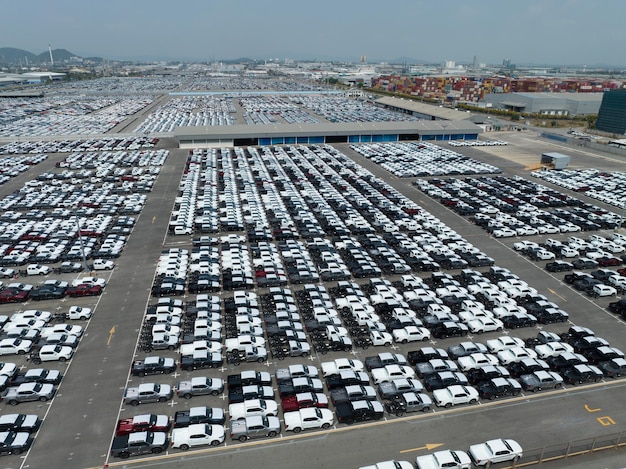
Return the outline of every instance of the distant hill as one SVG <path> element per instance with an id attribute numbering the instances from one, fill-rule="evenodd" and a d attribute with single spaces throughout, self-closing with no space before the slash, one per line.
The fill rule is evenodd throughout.
<path id="1" fill-rule="evenodd" d="M 38 56 L 30 52 L 20 49 L 8 47 L 0 48 L 0 64 L 21 64 L 25 65 L 27 62 L 33 64 L 39 64 L 40 60 Z"/>
<path id="2" fill-rule="evenodd" d="M 48 50 L 44 51 L 39 54 L 34 54 L 25 50 L 8 47 L 0 47 L 0 65 L 37 65 L 50 62 L 50 55 Z M 82 58 L 81 57 L 65 49 L 53 49 L 52 53 L 55 64 L 70 63 L 72 57 Z M 104 59 L 97 57 L 91 57 L 87 59 L 93 62 L 100 62 Z"/>

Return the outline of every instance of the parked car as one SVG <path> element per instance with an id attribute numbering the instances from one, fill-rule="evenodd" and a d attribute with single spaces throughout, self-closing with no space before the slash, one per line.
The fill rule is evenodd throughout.
<path id="1" fill-rule="evenodd" d="M 516 441 L 508 439 L 494 439 L 483 443 L 471 445 L 469 449 L 469 454 L 475 466 L 489 466 L 492 464 L 507 461 L 517 462 L 522 457 L 523 453 L 521 446 Z"/>

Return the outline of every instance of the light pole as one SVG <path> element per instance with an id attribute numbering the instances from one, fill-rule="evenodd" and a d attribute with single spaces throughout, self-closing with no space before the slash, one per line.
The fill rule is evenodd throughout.
<path id="1" fill-rule="evenodd" d="M 78 237 L 83 264 L 86 271 L 90 271 L 90 269 L 87 263 L 81 231 L 78 217 L 77 212 L 77 210 L 74 210 L 74 215 L 76 227 L 78 235 Z"/>

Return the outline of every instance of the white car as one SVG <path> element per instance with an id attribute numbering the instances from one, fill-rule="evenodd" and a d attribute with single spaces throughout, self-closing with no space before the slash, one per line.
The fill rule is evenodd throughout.
<path id="1" fill-rule="evenodd" d="M 461 370 L 464 371 L 468 371 L 484 367 L 485 366 L 492 365 L 494 366 L 499 364 L 498 360 L 495 355 L 484 353 L 474 353 L 467 356 L 459 357 L 457 361 Z"/>
<path id="2" fill-rule="evenodd" d="M 323 408 L 310 407 L 291 412 L 285 412 L 284 415 L 285 430 L 297 433 L 305 429 L 321 428 L 326 429 L 331 427 L 334 422 L 334 416 L 331 410 Z"/>
<path id="3" fill-rule="evenodd" d="M 506 227 L 502 227 L 504 228 L 495 229 L 493 232 L 493 236 L 497 238 L 509 237 L 513 237 L 517 236 L 517 232 L 516 231 Z"/>
<path id="4" fill-rule="evenodd" d="M 54 345 L 45 345 L 39 350 L 38 357 L 40 361 L 59 361 L 63 362 L 68 360 L 72 358 L 74 352 L 72 348 L 68 346 Z"/>
<path id="5" fill-rule="evenodd" d="M 224 426 L 220 425 L 202 424 L 193 424 L 186 427 L 173 429 L 171 435 L 171 447 L 180 449 L 184 451 L 192 447 L 205 445 L 216 446 L 224 442 L 225 436 Z"/>
<path id="6" fill-rule="evenodd" d="M 534 350 L 524 347 L 516 347 L 501 351 L 497 353 L 497 357 L 501 364 L 505 366 L 512 363 L 516 363 L 524 359 L 531 358 L 537 358 L 537 354 Z"/>
<path id="7" fill-rule="evenodd" d="M 617 295 L 617 291 L 614 287 L 602 284 L 598 284 L 593 286 L 592 291 L 592 296 L 596 297 L 615 296 Z"/>
<path id="8" fill-rule="evenodd" d="M 93 313 L 92 309 L 90 308 L 78 306 L 72 306 L 69 308 L 68 317 L 71 320 L 85 320 L 90 319 Z"/>
<path id="9" fill-rule="evenodd" d="M 59 323 L 61 324 L 57 324 L 43 328 L 41 332 L 41 336 L 45 338 L 49 335 L 55 333 L 62 333 L 74 335 L 78 337 L 81 337 L 83 333 L 83 329 L 81 326 L 68 324 L 64 323 Z"/>
<path id="10" fill-rule="evenodd" d="M 344 358 L 340 358 L 333 361 L 325 362 L 321 363 L 321 367 L 323 376 L 326 377 L 332 375 L 339 375 L 342 371 L 346 371 L 348 370 L 356 372 L 361 372 L 364 368 L 363 364 L 360 360 L 356 360 Z"/>
<path id="11" fill-rule="evenodd" d="M 483 317 L 479 317 L 475 319 L 468 322 L 467 325 L 469 329 L 472 333 L 481 333 L 495 331 L 502 331 L 505 325 L 499 319 L 493 318 Z"/>
<path id="12" fill-rule="evenodd" d="M 33 343 L 31 340 L 22 339 L 18 338 L 8 338 L 0 340 L 0 355 L 4 355 L 13 354 L 22 355 L 28 352 L 32 349 Z"/>
<path id="13" fill-rule="evenodd" d="M 416 462 L 417 469 L 443 469 L 447 468 L 460 469 L 471 469 L 471 461 L 469 455 L 463 451 L 456 451 L 444 450 L 430 454 L 417 457 Z"/>
<path id="14" fill-rule="evenodd" d="M 406 343 L 416 341 L 425 341 L 430 339 L 430 332 L 427 328 L 423 327 L 411 326 L 407 326 L 400 329 L 395 329 L 392 334 L 395 342 L 402 343 Z"/>
<path id="15" fill-rule="evenodd" d="M 249 400 L 245 400 L 240 403 L 229 404 L 229 415 L 232 420 L 241 420 L 253 416 L 277 416 L 278 412 L 278 406 L 276 401 L 264 399 L 253 399 Z"/>
<path id="16" fill-rule="evenodd" d="M 407 461 L 388 460 L 386 461 L 379 462 L 373 465 L 363 466 L 359 467 L 359 469 L 413 469 L 413 465 Z"/>
<path id="17" fill-rule="evenodd" d="M 495 439 L 479 444 L 471 445 L 469 449 L 469 454 L 473 462 L 477 466 L 489 466 L 494 463 L 509 461 L 517 462 L 523 456 L 523 451 L 521 447 L 516 441 L 508 439 Z"/>
<path id="18" fill-rule="evenodd" d="M 494 353 L 516 347 L 524 347 L 524 341 L 520 338 L 509 336 L 502 336 L 495 339 L 491 339 L 486 341 L 486 345 L 489 352 Z"/>
<path id="19" fill-rule="evenodd" d="M 471 386 L 455 385 L 442 389 L 433 390 L 433 400 L 438 407 L 451 407 L 455 405 L 464 404 L 468 403 L 473 404 L 478 402 L 479 394 L 475 388 Z"/>
<path id="20" fill-rule="evenodd" d="M 84 284 L 92 285 L 96 285 L 100 286 L 104 288 L 106 285 L 106 280 L 101 278 L 95 277 L 85 277 L 77 279 L 76 279 L 72 282 L 72 286 L 76 286 Z"/>
<path id="21" fill-rule="evenodd" d="M 45 311 L 30 309 L 31 310 L 26 310 L 20 313 L 16 313 L 11 316 L 9 320 L 13 321 L 17 319 L 32 319 L 41 320 L 45 322 L 49 322 L 52 316 L 49 311 Z"/>
<path id="22" fill-rule="evenodd" d="M 112 270 L 115 266 L 115 265 L 112 261 L 108 260 L 100 259 L 95 259 L 93 263 L 93 270 Z"/>
<path id="23" fill-rule="evenodd" d="M 568 352 L 573 353 L 574 351 L 573 347 L 567 343 L 561 342 L 547 342 L 549 343 L 542 344 L 535 346 L 535 351 L 539 358 L 543 359 L 559 355 L 564 352 Z"/>
<path id="24" fill-rule="evenodd" d="M 415 377 L 415 371 L 410 366 L 393 364 L 391 365 L 387 365 L 381 368 L 377 368 L 370 371 L 373 379 L 374 384 L 378 384 L 398 379 L 409 379 Z"/>

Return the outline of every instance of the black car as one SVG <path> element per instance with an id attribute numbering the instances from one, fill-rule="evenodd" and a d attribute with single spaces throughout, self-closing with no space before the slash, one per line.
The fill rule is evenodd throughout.
<path id="1" fill-rule="evenodd" d="M 549 366 L 544 360 L 533 358 L 527 358 L 518 362 L 512 363 L 508 366 L 508 370 L 513 377 L 518 377 L 525 374 L 531 374 L 537 371 L 549 371 Z"/>
<path id="2" fill-rule="evenodd" d="M 475 385 L 484 382 L 489 381 L 495 378 L 507 378 L 511 376 L 510 372 L 505 367 L 498 365 L 490 365 L 482 367 L 472 370 L 470 370 L 467 375 L 470 384 Z"/>
<path id="3" fill-rule="evenodd" d="M 409 351 L 407 354 L 407 361 L 410 365 L 414 365 L 418 363 L 422 363 L 430 361 L 432 359 L 449 359 L 448 353 L 444 349 L 440 349 L 432 347 L 424 347 L 416 351 Z"/>
<path id="4" fill-rule="evenodd" d="M 13 454 L 15 455 L 20 454 L 28 450 L 32 444 L 34 438 L 27 432 L 21 432 L 10 431 L 6 432 L 0 433 L 0 453 L 5 454 Z"/>
<path id="5" fill-rule="evenodd" d="M 424 380 L 424 385 L 427 390 L 432 391 L 438 389 L 442 389 L 452 385 L 468 385 L 468 379 L 463 373 L 459 372 L 444 371 L 428 375 Z"/>
<path id="6" fill-rule="evenodd" d="M 522 389 L 521 384 L 512 378 L 505 378 L 502 377 L 498 378 L 494 378 L 488 381 L 482 382 L 478 387 L 478 391 L 481 398 L 493 400 L 498 397 L 509 396 L 515 396 L 521 394 Z"/>
<path id="7" fill-rule="evenodd" d="M 539 323 L 544 324 L 549 324 L 559 322 L 565 322 L 569 319 L 569 315 L 564 311 L 557 309 L 550 308 L 542 311 L 537 311 L 534 315 Z"/>
<path id="8" fill-rule="evenodd" d="M 176 364 L 173 359 L 156 356 L 150 356 L 152 357 L 147 357 L 143 360 L 138 360 L 132 363 L 132 376 L 143 376 L 157 374 L 168 374 L 176 371 Z"/>
<path id="9" fill-rule="evenodd" d="M 329 390 L 351 385 L 369 385 L 369 377 L 366 373 L 362 372 L 357 372 L 350 370 L 345 370 L 338 374 L 334 374 L 326 377 L 326 383 Z"/>
<path id="10" fill-rule="evenodd" d="M 526 314 L 520 313 L 514 313 L 503 318 L 502 321 L 505 327 L 511 329 L 523 327 L 531 327 L 537 325 L 537 320 L 534 316 Z"/>
<path id="11" fill-rule="evenodd" d="M 567 352 L 565 352 L 557 356 L 550 357 L 546 360 L 552 370 L 558 372 L 565 369 L 581 364 L 587 364 L 587 360 L 583 355 Z"/>
<path id="12" fill-rule="evenodd" d="M 574 268 L 572 264 L 568 262 L 564 261 L 553 261 L 555 262 L 551 262 L 547 263 L 545 267 L 548 272 L 557 272 L 570 271 Z"/>
<path id="13" fill-rule="evenodd" d="M 599 266 L 598 262 L 595 261 L 590 259 L 577 259 L 572 262 L 573 267 L 576 269 L 581 269 L 581 270 L 597 268 Z"/>
<path id="14" fill-rule="evenodd" d="M 465 324 L 450 321 L 446 321 L 432 327 L 431 332 L 432 336 L 441 339 L 451 337 L 457 337 L 464 336 L 468 335 L 469 330 Z"/>
<path id="15" fill-rule="evenodd" d="M 31 414 L 23 414 L 16 413 L 12 414 L 5 414 L 0 416 L 0 432 L 22 432 L 33 433 L 37 431 L 41 424 L 41 420 L 37 415 Z"/>
<path id="16" fill-rule="evenodd" d="M 336 410 L 337 418 L 339 422 L 349 424 L 356 422 L 371 420 L 379 420 L 383 418 L 384 414 L 384 407 L 377 401 L 360 400 L 362 401 L 343 402 L 337 405 Z"/>
<path id="17" fill-rule="evenodd" d="M 57 287 L 51 285 L 47 286 L 45 285 L 35 289 L 30 290 L 30 299 L 37 301 L 43 300 L 54 299 L 62 299 L 65 295 L 66 289 Z"/>
<path id="18" fill-rule="evenodd" d="M 616 314 L 620 314 L 622 315 L 626 314 L 626 299 L 624 298 L 614 302 L 611 302 L 608 306 L 609 311 Z"/>
<path id="19" fill-rule="evenodd" d="M 46 383 L 57 385 L 60 383 L 63 376 L 58 370 L 52 370 L 44 368 L 32 368 L 23 373 L 18 373 L 11 381 L 11 386 L 18 386 L 23 383 L 31 382 Z"/>
<path id="20" fill-rule="evenodd" d="M 223 364 L 223 359 L 221 353 L 211 353 L 203 351 L 199 351 L 191 355 L 182 355 L 180 363 L 180 368 L 186 371 L 190 371 L 207 368 L 220 368 Z"/>
<path id="21" fill-rule="evenodd" d="M 606 346 L 600 346 L 600 347 L 589 349 L 584 352 L 584 355 L 590 363 L 595 364 L 602 362 L 608 361 L 617 358 L 624 358 L 624 355 L 622 351 L 614 347 Z"/>
<path id="22" fill-rule="evenodd" d="M 565 382 L 572 384 L 580 384 L 591 381 L 596 382 L 603 378 L 603 372 L 598 368 L 592 365 L 580 364 L 561 371 L 561 374 Z"/>

